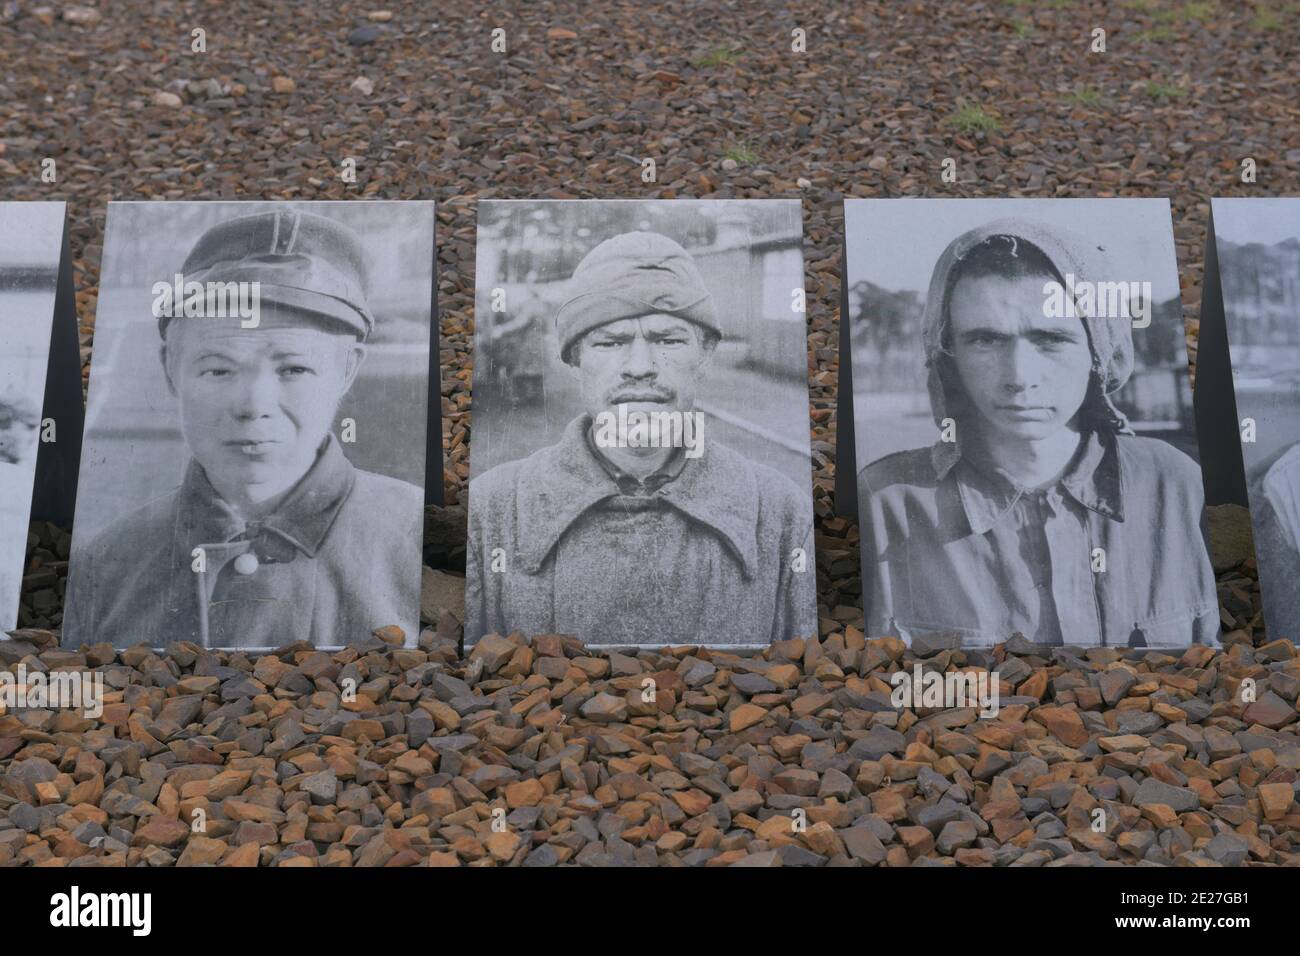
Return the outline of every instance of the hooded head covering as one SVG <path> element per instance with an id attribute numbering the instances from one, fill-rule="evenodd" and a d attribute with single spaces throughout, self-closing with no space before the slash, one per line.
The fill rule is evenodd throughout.
<path id="1" fill-rule="evenodd" d="M 593 248 L 580 262 L 572 277 L 572 294 L 556 313 L 556 324 L 562 361 L 569 362 L 571 346 L 593 328 L 619 320 L 654 313 L 670 314 L 693 322 L 721 336 L 712 298 L 691 255 L 679 244 L 661 234 L 645 231 L 635 231 L 612 237 Z"/>
<path id="2" fill-rule="evenodd" d="M 1013 256 L 1028 247 L 1038 251 L 1051 265 L 1063 287 L 1067 273 L 1074 276 L 1074 284 L 1095 281 L 1103 266 L 1104 247 L 1072 236 L 1058 228 L 1027 220 L 1011 218 L 992 222 L 963 233 L 949 244 L 935 266 L 926 300 L 923 335 L 928 377 L 928 388 L 934 421 L 939 425 L 956 410 L 951 407 L 962 391 L 944 344 L 950 322 L 950 298 L 959 273 L 957 267 L 973 250 L 990 241 L 1006 241 Z M 1126 417 L 1116 408 L 1111 398 L 1128 380 L 1135 364 L 1130 315 L 1102 318 L 1082 318 L 1092 358 L 1092 376 L 1084 407 L 1093 428 L 1119 433 L 1132 434 Z M 935 449 L 954 461 L 959 452 L 957 443 L 943 443 Z"/>

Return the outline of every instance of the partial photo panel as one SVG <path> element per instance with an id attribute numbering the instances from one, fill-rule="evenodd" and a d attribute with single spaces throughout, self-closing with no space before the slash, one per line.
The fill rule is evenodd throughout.
<path id="1" fill-rule="evenodd" d="M 64 237 L 65 207 L 61 202 L 0 202 L 0 630 L 10 630 L 19 625 L 19 604 L 39 451 Z M 71 441 L 72 422 L 66 423 Z"/>
<path id="2" fill-rule="evenodd" d="M 1295 640 L 1300 630 L 1300 198 L 1242 199 L 1213 199 L 1214 249 L 1230 360 L 1232 393 L 1221 398 L 1235 401 L 1237 432 L 1253 528 L 1265 622 L 1271 637 Z"/>

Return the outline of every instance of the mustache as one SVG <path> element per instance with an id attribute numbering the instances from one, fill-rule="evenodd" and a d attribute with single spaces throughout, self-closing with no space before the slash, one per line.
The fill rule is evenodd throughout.
<path id="1" fill-rule="evenodd" d="M 674 400 L 676 396 L 675 390 L 655 384 L 645 384 L 635 385 L 627 384 L 616 388 L 608 395 L 608 401 L 612 404 L 621 404 L 629 402 L 666 402 Z"/>

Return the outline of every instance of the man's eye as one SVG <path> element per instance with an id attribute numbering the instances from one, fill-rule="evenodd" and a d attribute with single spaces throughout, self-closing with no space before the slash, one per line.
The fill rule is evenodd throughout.
<path id="1" fill-rule="evenodd" d="M 287 377 L 296 377 L 311 374 L 313 370 L 307 367 L 298 365 L 286 366 L 280 369 L 280 374 Z"/>
<path id="2" fill-rule="evenodd" d="M 597 341 L 593 343 L 593 347 L 600 349 L 609 349 L 618 347 L 621 343 L 611 340 L 605 341 Z"/>
<path id="3" fill-rule="evenodd" d="M 1064 336 L 1043 336 L 1038 338 L 1037 343 L 1038 347 L 1050 350 L 1056 350 L 1065 347 L 1070 344 L 1072 340 Z"/>
<path id="4" fill-rule="evenodd" d="M 231 370 L 222 368 L 208 368 L 200 371 L 200 375 L 214 377 L 218 378 L 227 376 L 231 374 Z"/>
<path id="5" fill-rule="evenodd" d="M 674 346 L 686 344 L 686 339 L 679 337 L 668 337 L 659 339 L 659 344 L 664 345 L 669 345 Z"/>

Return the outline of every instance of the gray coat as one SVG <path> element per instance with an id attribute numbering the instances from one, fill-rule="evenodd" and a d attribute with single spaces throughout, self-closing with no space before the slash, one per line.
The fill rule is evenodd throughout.
<path id="1" fill-rule="evenodd" d="M 811 499 L 784 476 L 717 443 L 709 443 L 701 457 L 678 462 L 680 470 L 648 494 L 627 494 L 586 440 L 592 419 L 584 415 L 569 423 L 559 443 L 490 470 L 471 481 L 467 563 L 466 640 L 471 642 L 488 633 L 570 633 L 590 644 L 755 644 L 817 633 L 816 594 Z"/>
<path id="2" fill-rule="evenodd" d="M 246 528 L 215 493 L 199 465 L 192 461 L 179 489 L 120 519 L 88 544 L 73 548 L 63 639 L 64 646 L 108 642 L 121 648 L 143 642 L 157 648 L 181 640 L 217 647 L 272 648 L 303 640 L 319 646 L 340 646 L 387 625 L 399 624 L 412 644 L 417 636 L 423 511 L 423 493 L 412 484 L 354 468 L 332 436 L 312 468 L 273 514 Z M 252 573 L 240 573 L 235 560 L 251 550 L 258 558 Z M 193 571 L 195 547 L 205 550 L 206 570 Z"/>

